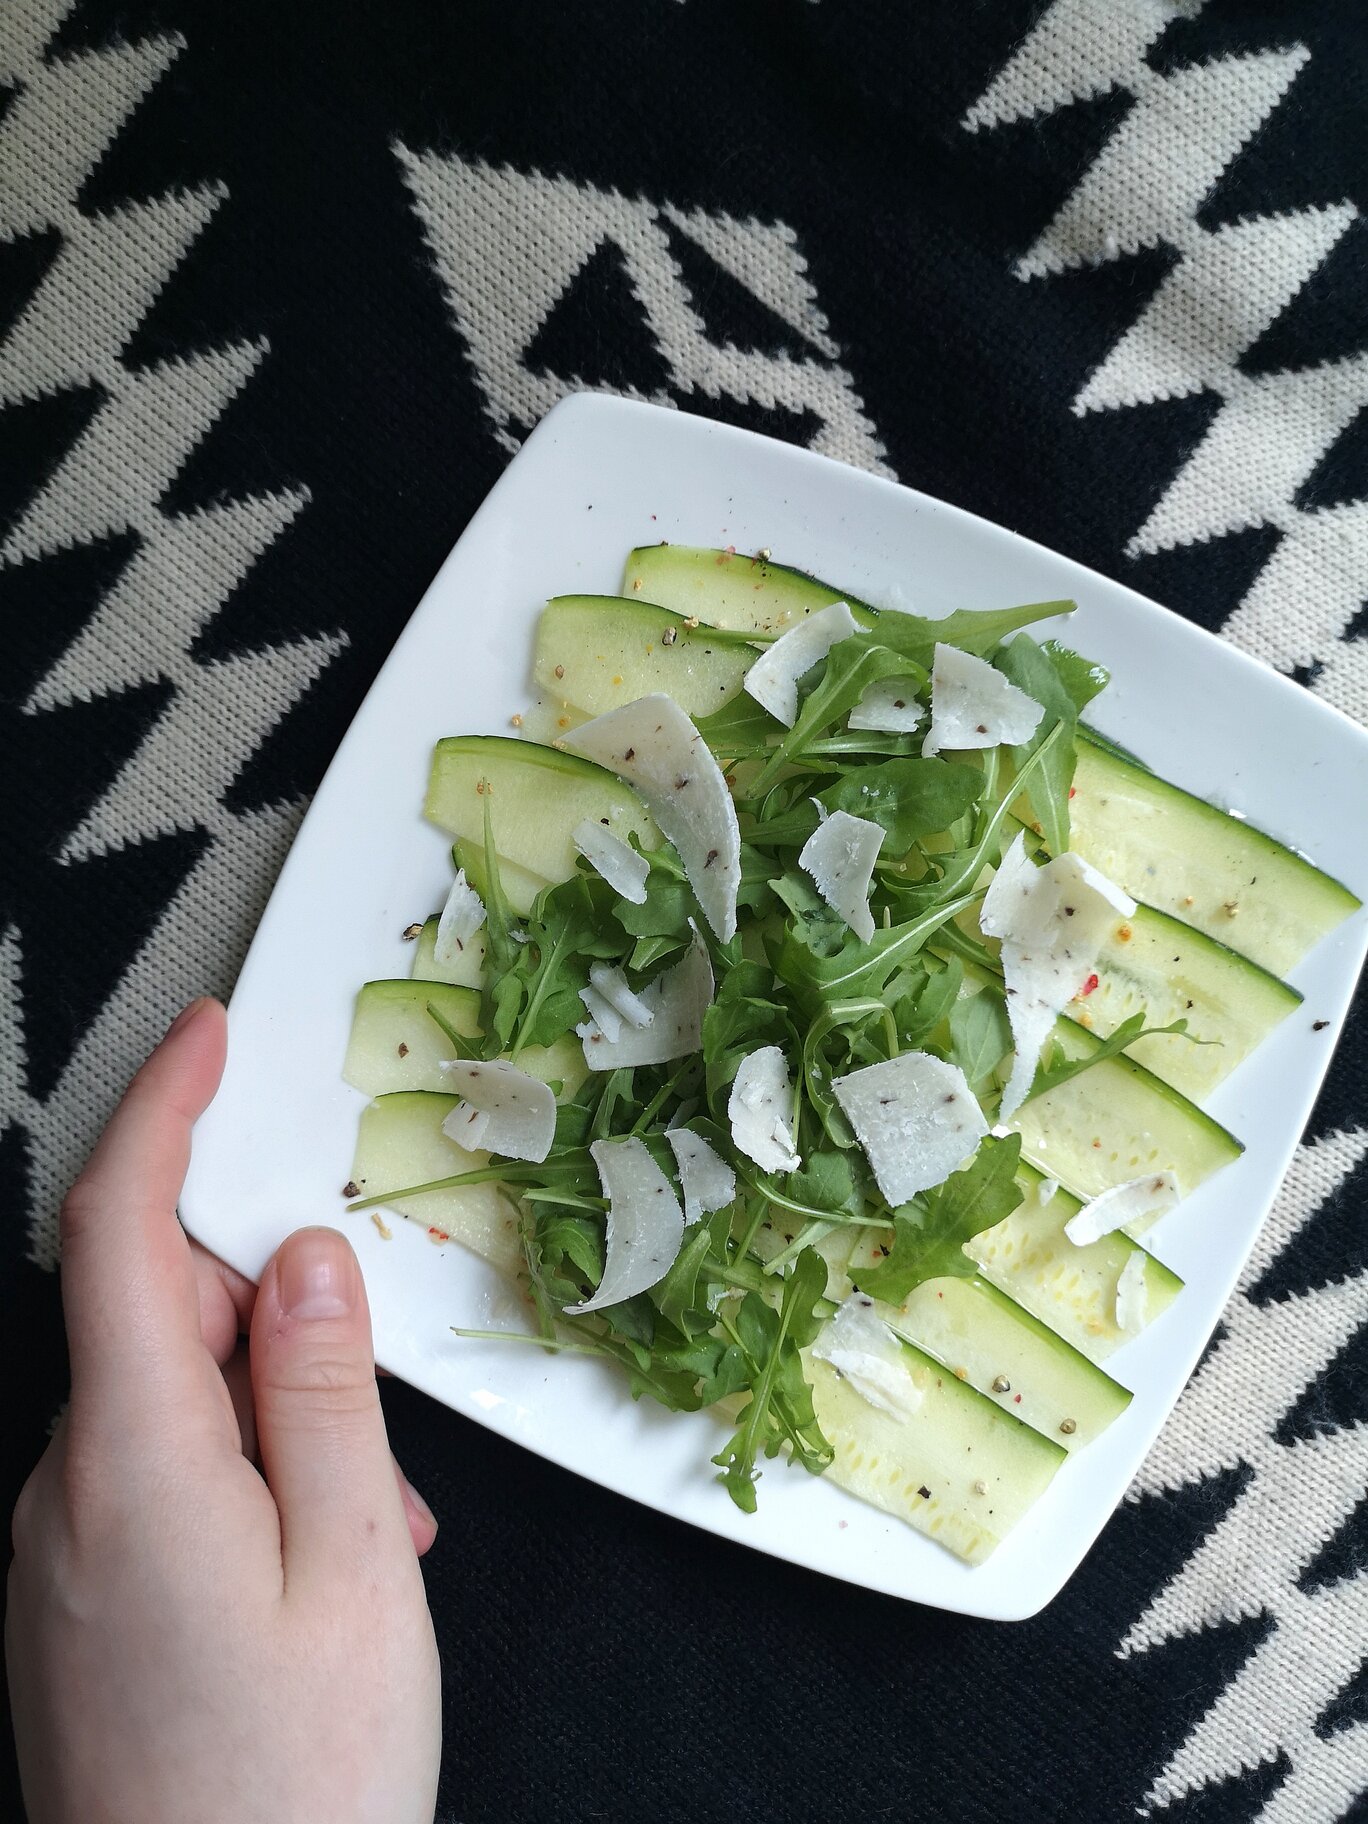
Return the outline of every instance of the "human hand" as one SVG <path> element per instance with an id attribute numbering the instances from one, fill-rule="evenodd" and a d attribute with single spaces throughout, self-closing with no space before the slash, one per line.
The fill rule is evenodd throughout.
<path id="1" fill-rule="evenodd" d="M 376 1389 L 366 1297 L 356 1259 L 344 1238 L 324 1228 L 290 1236 L 267 1267 L 259 1291 L 190 1245 L 174 1216 L 195 1122 L 222 1074 L 226 1022 L 215 1002 L 187 1008 L 135 1079 L 62 1211 L 62 1283 L 73 1378 L 69 1408 L 16 1506 L 6 1632 L 10 1692 L 29 1824 L 322 1824 L 431 1824 L 440 1749 L 439 1665 L 416 1552 L 430 1545 L 436 1526 L 396 1478 Z M 250 1364 L 234 1354 L 239 1320 L 250 1317 Z"/>

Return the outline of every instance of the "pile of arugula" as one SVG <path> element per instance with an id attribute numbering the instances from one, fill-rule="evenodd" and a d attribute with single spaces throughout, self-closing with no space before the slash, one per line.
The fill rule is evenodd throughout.
<path id="1" fill-rule="evenodd" d="M 673 1064 L 596 1073 L 558 1110 L 555 1143 L 543 1165 L 503 1161 L 439 1181 L 443 1186 L 498 1180 L 520 1199 L 526 1276 L 544 1347 L 610 1358 L 626 1371 L 632 1391 L 679 1411 L 728 1403 L 736 1428 L 714 1460 L 735 1503 L 754 1511 L 759 1458 L 782 1454 L 816 1474 L 833 1456 L 815 1415 L 801 1353 L 832 1313 L 824 1241 L 876 1231 L 879 1264 L 861 1273 L 860 1290 L 897 1304 L 924 1280 L 975 1273 L 963 1245 L 1017 1207 L 1018 1136 L 985 1138 L 970 1162 L 937 1187 L 894 1209 L 881 1199 L 864 1155 L 830 1089 L 834 1077 L 918 1047 L 957 1064 L 991 1116 L 1013 1048 L 1000 975 L 972 917 L 984 868 L 996 864 L 1021 812 L 1055 854 L 1067 848 L 1076 720 L 1107 675 L 1072 651 L 1015 630 L 1061 608 L 1062 603 L 931 621 L 897 613 L 842 641 L 801 681 L 799 716 L 788 730 L 744 693 L 698 725 L 731 784 L 743 839 L 738 933 L 724 945 L 710 933 L 673 848 L 651 850 L 644 903 L 627 903 L 583 863 L 574 878 L 542 891 L 527 919 L 512 916 L 501 888 L 493 808 L 486 795 L 482 886 L 487 910 L 482 1040 L 459 1039 L 430 1007 L 460 1055 L 510 1056 L 561 1038 L 581 1019 L 591 963 L 618 962 L 639 982 L 677 959 L 698 929 L 708 942 L 716 984 L 699 1054 Z M 737 1172 L 736 1203 L 690 1227 L 671 1271 L 647 1292 L 585 1318 L 564 1313 L 594 1290 L 603 1272 L 605 1204 L 588 1146 L 598 1139 L 639 1136 L 667 1176 L 675 1173 L 665 1129 L 684 1120 L 707 1139 Z M 1046 710 L 1029 744 L 946 758 L 921 756 L 921 737 L 849 730 L 845 718 L 873 681 L 896 678 L 925 704 L 933 646 L 943 639 L 986 658 Z M 871 899 L 877 930 L 865 944 L 822 901 L 796 859 L 819 822 L 818 804 L 878 822 L 886 832 Z M 792 1073 L 799 1171 L 766 1175 L 733 1146 L 725 1110 L 741 1059 L 768 1044 L 781 1046 Z M 1141 1036 L 1140 1015 L 1083 1058 L 1043 1057 L 1032 1094 L 1040 1094 Z"/>

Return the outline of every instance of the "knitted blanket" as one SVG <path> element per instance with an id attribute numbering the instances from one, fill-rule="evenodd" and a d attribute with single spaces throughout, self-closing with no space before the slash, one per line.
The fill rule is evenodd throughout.
<path id="1" fill-rule="evenodd" d="M 1190 616 L 1357 718 L 1368 720 L 1368 17 L 1357 0 L 597 0 L 385 0 L 2 0 L 0 20 L 0 692 L 7 780 L 0 904 L 0 1344 L 9 1407 L 0 1445 L 0 1506 L 9 1507 L 65 1395 L 54 1210 L 134 1066 L 184 1000 L 227 990 L 309 796 L 369 682 L 446 551 L 537 417 L 570 389 L 608 388 L 761 429 L 922 488 L 1055 546 Z M 814 1819 L 1312 1821 L 1368 1817 L 1368 1104 L 1362 1007 L 1224 1324 L 1136 1484 L 1069 1588 L 1031 1623 L 992 1627 L 902 1605 L 761 1558 L 581 1483 L 400 1386 L 386 1390 L 395 1451 L 442 1521 L 426 1570 L 446 1677 L 442 1821 Z M 0 1816 L 19 1817 L 18 1786 L 0 1751 Z"/>

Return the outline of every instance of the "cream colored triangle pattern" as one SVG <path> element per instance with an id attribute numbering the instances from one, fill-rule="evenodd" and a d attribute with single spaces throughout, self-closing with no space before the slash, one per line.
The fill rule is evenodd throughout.
<path id="1" fill-rule="evenodd" d="M 1133 558 L 1184 547 L 1247 528 L 1274 527 L 1279 543 L 1224 629 L 1233 642 L 1282 669 L 1315 666 L 1315 692 L 1368 721 L 1368 643 L 1344 635 L 1368 591 L 1368 502 L 1320 511 L 1298 507 L 1297 492 L 1368 398 L 1368 355 L 1292 371 L 1245 375 L 1238 361 L 1298 295 L 1358 217 L 1348 198 L 1327 194 L 1316 207 L 1210 227 L 1199 216 L 1217 181 L 1291 91 L 1310 54 L 1298 43 L 1157 69 L 1146 55 L 1179 13 L 1200 13 L 1203 0 L 1055 0 L 964 117 L 963 128 L 977 134 L 1109 94 L 1127 104 L 1115 128 L 1015 272 L 1024 283 L 1068 284 L 1068 275 L 1150 247 L 1168 250 L 1174 265 L 1072 402 L 1078 416 L 1204 393 L 1219 402 L 1213 420 L 1126 546 Z M 1368 1131 L 1350 1129 L 1302 1147 L 1225 1318 L 1225 1333 L 1191 1383 L 1131 1491 L 1131 1499 L 1160 1498 L 1227 1469 L 1248 1472 L 1235 1502 L 1117 1645 L 1122 1658 L 1160 1650 L 1175 1637 L 1261 1615 L 1272 1620 L 1268 1633 L 1155 1776 L 1142 1808 L 1160 1816 L 1200 1789 L 1287 1756 L 1291 1769 L 1257 1814 L 1264 1824 L 1331 1824 L 1368 1786 L 1368 1727 L 1318 1734 L 1317 1721 L 1361 1665 L 1368 1639 L 1368 1572 L 1304 1591 L 1298 1577 L 1357 1507 L 1368 1484 L 1368 1426 L 1353 1425 L 1286 1443 L 1278 1438 L 1282 1418 L 1368 1320 L 1368 1271 L 1270 1303 L 1252 1301 L 1249 1289 L 1368 1155 Z"/>
<path id="2" fill-rule="evenodd" d="M 1368 722 L 1368 641 L 1347 633 L 1366 596 L 1368 518 L 1359 506 L 1306 509 L 1296 504 L 1299 491 L 1368 399 L 1368 353 L 1290 371 L 1246 375 L 1237 363 L 1317 272 L 1359 214 L 1347 196 L 1327 195 L 1314 207 L 1211 227 L 1199 215 L 1218 180 L 1292 90 L 1311 55 L 1303 44 L 1283 45 L 1159 70 L 1145 56 L 1177 16 L 1201 12 L 1204 0 L 1055 0 L 962 121 L 972 133 L 1046 115 L 1072 102 L 1116 94 L 1128 104 L 1121 120 L 1016 270 L 1022 280 L 1040 282 L 1149 248 L 1167 248 L 1176 258 L 1170 273 L 1077 394 L 1073 409 L 1080 415 L 1205 393 L 1220 402 L 1214 419 L 1125 548 L 1137 558 L 1264 526 L 1280 534 L 1275 551 L 1223 628 L 1234 644 L 1284 670 L 1308 667 L 1314 693 Z"/>
<path id="3" fill-rule="evenodd" d="M 58 251 L 0 343 L 0 408 L 80 387 L 96 401 L 88 423 L 10 530 L 0 554 L 0 566 L 39 564 L 55 553 L 113 535 L 131 538 L 132 555 L 71 646 L 39 682 L 25 708 L 34 717 L 151 682 L 171 685 L 168 702 L 129 760 L 67 841 L 62 859 L 69 866 L 160 834 L 200 829 L 210 842 L 42 1103 L 30 1094 L 24 1069 L 21 932 L 6 931 L 0 949 L 0 1118 L 26 1130 L 31 1187 L 30 1252 L 41 1264 L 54 1265 L 56 1205 L 134 1067 L 183 999 L 206 989 L 227 990 L 299 814 L 298 805 L 241 815 L 224 805 L 225 792 L 260 743 L 346 642 L 337 634 L 301 639 L 217 660 L 195 658 L 194 643 L 268 546 L 284 535 L 309 498 L 302 487 L 174 514 L 162 505 L 168 488 L 229 403 L 257 377 L 270 352 L 264 339 L 231 342 L 134 368 L 126 359 L 128 344 L 174 272 L 228 196 L 223 184 L 208 184 L 105 210 L 84 209 L 80 190 L 134 111 L 180 55 L 184 41 L 171 34 L 65 54 L 51 45 L 72 0 L 10 0 L 0 11 L 0 78 L 14 95 L 0 121 L 0 242 L 53 234 Z"/>
<path id="4" fill-rule="evenodd" d="M 1334 1818 L 1368 1783 L 1368 1737 L 1360 1731 L 1351 1752 L 1340 1733 L 1322 1739 L 1315 1727 L 1324 1710 L 1355 1673 L 1368 1647 L 1368 1571 L 1307 1591 L 1298 1576 L 1359 1505 L 1368 1487 L 1368 1425 L 1354 1425 L 1283 1443 L 1277 1435 L 1282 1417 L 1368 1319 L 1368 1273 L 1359 1269 L 1328 1285 L 1264 1304 L 1251 1301 L 1249 1290 L 1368 1154 L 1368 1130 L 1352 1129 L 1302 1147 L 1225 1316 L 1225 1334 L 1190 1384 L 1131 1491 L 1131 1500 L 1168 1495 L 1221 1471 L 1247 1467 L 1249 1478 L 1233 1505 L 1128 1631 L 1118 1650 L 1125 1657 L 1158 1649 L 1177 1636 L 1262 1614 L 1274 1626 L 1167 1762 L 1147 1796 L 1147 1808 L 1159 1812 L 1208 1783 L 1233 1777 L 1287 1754 L 1293 1771 L 1258 1815 L 1263 1824 Z"/>
<path id="5" fill-rule="evenodd" d="M 672 391 L 694 396 L 702 409 L 723 397 L 813 414 L 819 423 L 809 447 L 878 474 L 892 473 L 822 314 L 793 230 L 785 224 L 660 204 L 572 179 L 395 146 L 453 316 L 483 393 L 486 411 L 500 444 L 514 452 L 521 434 L 579 383 L 576 378 L 535 372 L 526 365 L 526 352 L 563 293 L 600 246 L 609 241 L 622 253 L 634 294 L 669 374 Z M 667 221 L 690 238 L 812 347 L 811 356 L 745 350 L 711 341 L 670 247 Z M 671 391 L 661 389 L 656 402 L 672 405 Z"/>

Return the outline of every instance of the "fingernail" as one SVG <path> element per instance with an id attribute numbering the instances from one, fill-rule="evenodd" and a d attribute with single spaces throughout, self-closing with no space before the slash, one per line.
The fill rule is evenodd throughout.
<path id="1" fill-rule="evenodd" d="M 209 997 L 201 996 L 191 1001 L 176 1017 L 168 1028 L 166 1036 L 169 1038 L 187 1026 L 207 1003 Z"/>
<path id="2" fill-rule="evenodd" d="M 435 1528 L 438 1523 L 430 1507 L 408 1479 L 400 1472 L 406 1497 L 417 1512 L 419 1516 Z"/>
<path id="3" fill-rule="evenodd" d="M 318 1229 L 300 1232 L 285 1244 L 278 1261 L 279 1296 L 283 1312 L 296 1319 L 338 1318 L 347 1315 L 355 1306 L 357 1293 L 357 1270 L 353 1254 L 342 1236 L 333 1231 Z"/>

